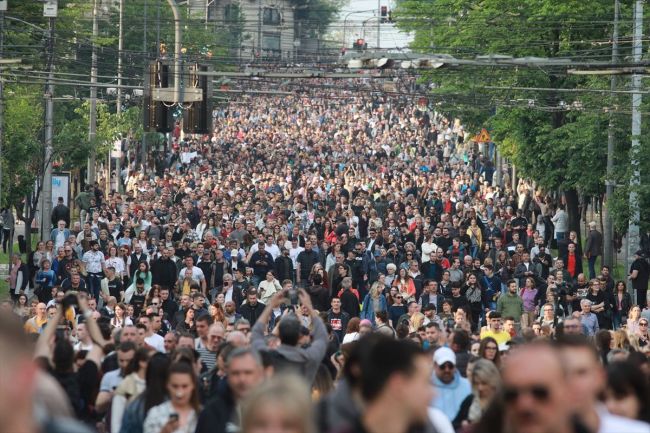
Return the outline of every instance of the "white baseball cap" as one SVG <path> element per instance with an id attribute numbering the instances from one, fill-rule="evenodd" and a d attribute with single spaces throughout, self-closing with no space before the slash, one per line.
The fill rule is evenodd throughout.
<path id="1" fill-rule="evenodd" d="M 448 362 L 452 363 L 455 367 L 456 363 L 456 356 L 454 352 L 450 348 L 446 347 L 441 347 L 435 351 L 433 356 L 433 360 L 436 365 L 440 366 Z"/>

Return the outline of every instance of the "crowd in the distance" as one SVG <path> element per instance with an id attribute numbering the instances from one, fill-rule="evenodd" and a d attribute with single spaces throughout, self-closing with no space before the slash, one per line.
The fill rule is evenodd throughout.
<path id="1" fill-rule="evenodd" d="M 363 78 L 348 81 L 306 80 L 286 96 L 243 97 L 215 110 L 213 135 L 173 140 L 168 154 L 159 154 L 148 175 L 130 166 L 123 179 L 126 192 L 104 195 L 96 184 L 75 197 L 77 215 L 61 201 L 52 211 L 52 232 L 28 257 L 13 256 L 9 282 L 11 299 L 3 302 L 0 329 L 0 380 L 0 398 L 0 425 L 17 432 L 99 431 L 116 433 L 259 432 L 368 432 L 373 433 L 450 432 L 650 432 L 648 334 L 650 299 L 646 301 L 650 248 L 647 233 L 625 280 L 616 281 L 609 266 L 597 266 L 604 242 L 595 222 L 582 237 L 570 229 L 562 199 L 535 189 L 523 179 L 513 192 L 508 172 L 496 173 L 493 145 L 474 143 L 459 124 L 404 96 L 363 92 L 372 82 Z M 395 83 L 396 89 L 409 89 L 415 83 L 407 77 Z"/>

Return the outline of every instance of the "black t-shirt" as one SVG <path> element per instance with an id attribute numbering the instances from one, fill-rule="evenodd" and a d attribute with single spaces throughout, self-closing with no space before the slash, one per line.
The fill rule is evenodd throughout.
<path id="1" fill-rule="evenodd" d="M 393 326 L 395 329 L 399 324 L 399 320 L 402 315 L 407 314 L 407 307 L 403 305 L 393 305 L 389 307 L 388 311 L 389 319 L 390 319 Z"/>
<path id="2" fill-rule="evenodd" d="M 637 258 L 632 264 L 630 270 L 631 272 L 637 269 L 638 273 L 637 278 L 632 280 L 632 285 L 635 290 L 646 290 L 650 276 L 650 268 L 646 260 L 642 258 Z"/>
<path id="3" fill-rule="evenodd" d="M 342 341 L 350 316 L 343 311 L 336 313 L 330 310 L 328 314 L 328 320 L 333 331 L 338 337 L 339 341 Z"/>
<path id="4" fill-rule="evenodd" d="M 138 294 L 137 292 L 132 295 L 130 302 L 131 306 L 132 304 L 134 308 L 134 317 L 135 317 L 139 316 L 144 306 L 145 302 L 145 295 L 143 294 Z"/>
<path id="5" fill-rule="evenodd" d="M 114 297 L 118 300 L 120 300 L 120 293 L 123 289 L 123 285 L 120 279 L 116 277 L 112 280 L 108 280 L 108 285 L 109 295 Z"/>
<path id="6" fill-rule="evenodd" d="M 295 261 L 300 264 L 300 275 L 301 279 L 306 280 L 308 279 L 312 269 L 313 265 L 317 263 L 319 258 L 317 253 L 313 250 L 308 251 L 304 250 L 299 253 Z"/>

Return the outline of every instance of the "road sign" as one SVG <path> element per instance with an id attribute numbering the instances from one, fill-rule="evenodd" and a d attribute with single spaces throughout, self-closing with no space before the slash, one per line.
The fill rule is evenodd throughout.
<path id="1" fill-rule="evenodd" d="M 473 138 L 473 141 L 480 143 L 487 143 L 491 141 L 491 139 L 490 135 L 487 130 L 483 128 L 480 133 Z"/>
<path id="2" fill-rule="evenodd" d="M 56 0 L 49 0 L 44 3 L 43 16 L 47 18 L 56 18 L 58 14 L 58 5 Z"/>

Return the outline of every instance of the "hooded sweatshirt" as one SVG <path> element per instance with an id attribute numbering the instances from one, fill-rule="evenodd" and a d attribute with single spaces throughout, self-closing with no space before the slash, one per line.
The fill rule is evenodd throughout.
<path id="1" fill-rule="evenodd" d="M 455 418 L 460 408 L 461 404 L 472 392 L 470 382 L 465 378 L 461 377 L 457 369 L 454 374 L 454 378 L 451 383 L 447 384 L 443 383 L 434 373 L 433 378 L 436 390 L 436 395 L 430 405 L 441 410 L 451 421 Z"/>

